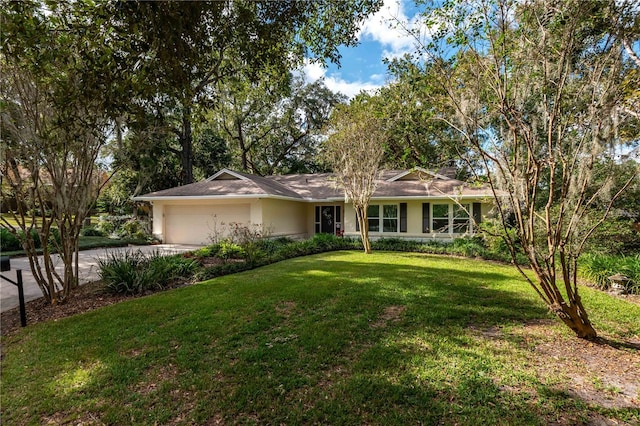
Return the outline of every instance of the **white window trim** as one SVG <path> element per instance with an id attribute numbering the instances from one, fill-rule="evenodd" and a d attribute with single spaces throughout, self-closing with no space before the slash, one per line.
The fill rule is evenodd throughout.
<path id="1" fill-rule="evenodd" d="M 372 216 L 367 216 L 367 220 L 374 219 L 378 219 L 379 223 L 379 231 L 368 231 L 376 234 L 398 234 L 400 231 L 400 203 L 376 203 L 374 204 L 370 204 L 369 207 L 374 206 L 378 206 L 379 210 L 379 216 L 376 217 Z M 388 206 L 387 205 L 396 207 L 396 216 L 385 218 L 388 219 L 396 219 L 396 231 L 384 231 L 384 206 Z"/>
<path id="2" fill-rule="evenodd" d="M 444 235 L 470 235 L 474 233 L 473 221 L 471 221 L 473 204 L 469 203 L 456 203 L 432 202 L 430 205 L 430 228 L 433 234 Z M 448 205 L 448 232 L 443 233 L 439 232 L 434 232 L 434 219 L 446 219 L 443 217 L 439 217 L 435 218 L 433 211 L 434 205 Z M 468 227 L 468 231 L 461 233 L 454 233 L 454 207 L 461 205 L 467 213 Z M 458 219 L 464 219 L 463 217 Z"/>

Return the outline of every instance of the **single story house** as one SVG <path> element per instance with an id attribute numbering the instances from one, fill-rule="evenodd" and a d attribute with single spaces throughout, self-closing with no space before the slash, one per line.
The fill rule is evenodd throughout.
<path id="1" fill-rule="evenodd" d="M 343 190 L 337 186 L 334 175 L 330 173 L 260 176 L 224 169 L 204 181 L 138 196 L 135 200 L 152 202 L 153 234 L 165 243 L 208 244 L 214 236 L 228 235 L 232 226 L 260 227 L 267 230 L 270 236 L 286 236 L 294 238 L 306 238 L 318 233 L 329 233 L 356 237 L 360 235 L 352 203 L 346 202 Z M 487 186 L 473 186 L 441 173 L 430 172 L 420 167 L 409 170 L 389 170 L 381 172 L 368 209 L 370 238 L 393 237 L 423 240 L 432 239 L 450 240 L 456 237 L 473 234 L 476 226 L 493 208 L 493 194 Z"/>

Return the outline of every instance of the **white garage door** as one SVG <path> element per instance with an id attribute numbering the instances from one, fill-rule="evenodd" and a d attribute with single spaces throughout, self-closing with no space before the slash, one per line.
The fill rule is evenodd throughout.
<path id="1" fill-rule="evenodd" d="M 176 244 L 200 244 L 204 245 L 210 243 L 210 237 L 215 233 L 220 235 L 227 231 L 231 223 L 239 223 L 248 224 L 250 220 L 250 204 L 245 204 L 231 205 L 204 206 L 192 205 L 170 205 L 165 207 L 165 242 Z"/>

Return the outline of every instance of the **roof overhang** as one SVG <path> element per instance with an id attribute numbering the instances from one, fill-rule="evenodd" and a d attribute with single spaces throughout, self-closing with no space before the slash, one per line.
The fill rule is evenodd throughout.
<path id="1" fill-rule="evenodd" d="M 213 200 L 236 200 L 259 199 L 272 199 L 312 203 L 335 202 L 344 201 L 345 197 L 335 197 L 320 199 L 315 199 L 307 198 L 303 199 L 276 195 L 264 194 L 236 194 L 232 195 L 219 195 L 197 196 L 158 196 L 148 197 L 140 196 L 131 198 L 134 201 L 146 201 L 151 202 L 158 201 Z M 477 195 L 461 195 L 415 196 L 387 196 L 371 197 L 371 200 L 377 201 L 428 200 L 454 200 L 494 198 L 492 194 L 479 194 Z"/>
<path id="2" fill-rule="evenodd" d="M 173 201 L 196 200 L 218 200 L 241 199 L 277 199 L 303 202 L 305 200 L 298 198 L 275 195 L 267 194 L 230 194 L 228 195 L 216 195 L 194 196 L 151 196 L 147 197 L 143 196 L 133 197 L 132 201 L 147 201 L 151 202 L 158 201 Z"/>

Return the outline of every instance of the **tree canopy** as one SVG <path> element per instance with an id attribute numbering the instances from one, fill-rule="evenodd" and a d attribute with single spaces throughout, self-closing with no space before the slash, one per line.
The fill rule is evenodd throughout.
<path id="1" fill-rule="evenodd" d="M 439 118 L 450 126 L 481 160 L 483 166 L 480 172 L 487 176 L 496 196 L 498 212 L 504 227 L 504 235 L 514 258 L 520 249 L 527 256 L 536 278 L 532 280 L 522 271 L 523 275 L 553 312 L 581 338 L 594 338 L 596 334 L 580 298 L 577 283 L 577 259 L 588 237 L 609 212 L 615 200 L 637 175 L 637 170 L 614 191 L 610 191 L 613 177 L 594 165 L 607 151 L 608 147 L 638 137 L 621 131 L 637 127 L 637 116 L 629 111 L 630 87 L 638 88 L 638 65 L 625 50 L 632 30 L 637 36 L 637 12 L 626 3 L 572 0 L 558 3 L 542 0 L 516 1 L 502 0 L 480 0 L 471 2 L 447 1 L 424 11 L 431 28 L 431 38 L 424 41 L 418 54 L 425 68 L 437 67 L 440 78 L 431 81 L 445 96 L 432 97 L 433 103 L 441 106 Z M 589 210 L 598 204 L 601 219 L 595 222 L 583 220 Z M 507 232 L 512 222 L 514 232 Z"/>

